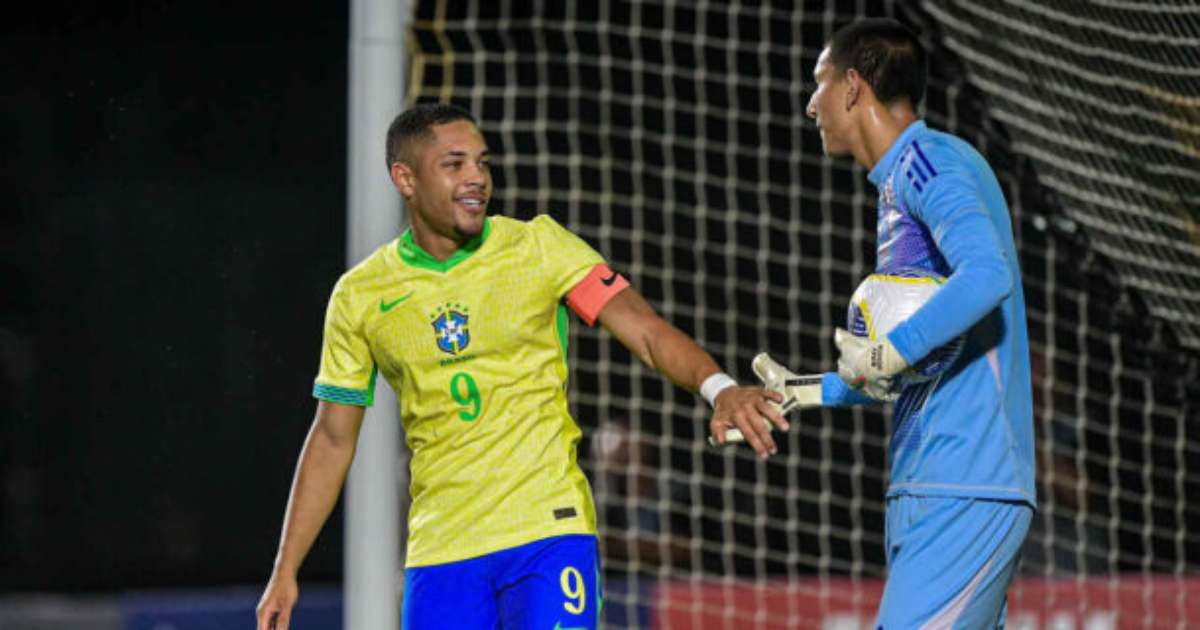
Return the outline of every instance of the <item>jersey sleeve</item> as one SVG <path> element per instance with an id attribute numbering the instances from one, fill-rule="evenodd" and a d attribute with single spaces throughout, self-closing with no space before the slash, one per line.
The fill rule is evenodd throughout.
<path id="1" fill-rule="evenodd" d="M 973 168 L 989 168 L 981 161 L 975 166 L 961 154 L 948 148 L 941 150 L 932 147 L 926 152 L 918 150 L 914 159 L 920 162 L 927 178 L 918 184 L 910 183 L 902 189 L 903 198 L 911 212 L 928 227 L 936 244 L 952 271 L 944 286 L 921 308 L 889 333 L 888 338 L 906 361 L 911 365 L 942 345 L 961 335 L 998 305 L 1011 292 L 1013 281 L 996 229 L 991 220 Z"/>
<path id="2" fill-rule="evenodd" d="M 551 217 L 547 215 L 541 215 L 530 221 L 540 242 L 541 251 L 545 271 L 548 275 L 557 299 L 562 299 L 592 271 L 594 267 L 605 263 L 603 257 L 582 239 L 564 228 Z"/>
<path id="3" fill-rule="evenodd" d="M 374 387 L 377 371 L 366 340 L 362 333 L 358 314 L 352 304 L 352 296 L 342 281 L 335 288 L 327 308 L 319 372 L 313 388 L 313 397 L 330 402 L 368 407 L 373 404 Z"/>

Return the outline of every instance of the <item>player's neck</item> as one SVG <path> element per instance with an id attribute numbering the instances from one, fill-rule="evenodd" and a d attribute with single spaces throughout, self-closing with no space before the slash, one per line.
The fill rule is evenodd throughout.
<path id="1" fill-rule="evenodd" d="M 414 220 L 411 227 L 413 242 L 422 250 L 441 262 L 445 262 L 464 245 L 465 240 L 461 241 L 451 237 L 444 236 Z"/>
<path id="2" fill-rule="evenodd" d="M 870 171 L 888 151 L 907 127 L 917 119 L 911 105 L 905 102 L 888 107 L 876 102 L 866 109 L 860 121 L 860 140 L 853 152 L 855 161 Z"/>

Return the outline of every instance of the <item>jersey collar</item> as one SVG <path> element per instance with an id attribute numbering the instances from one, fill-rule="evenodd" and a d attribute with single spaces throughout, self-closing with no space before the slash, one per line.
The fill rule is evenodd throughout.
<path id="1" fill-rule="evenodd" d="M 923 120 L 918 119 L 908 125 L 896 139 L 876 165 L 870 171 L 868 178 L 875 186 L 880 186 L 890 172 L 906 146 L 920 133 L 927 128 Z"/>
<path id="2" fill-rule="evenodd" d="M 489 236 L 491 228 L 490 218 L 485 217 L 482 231 L 480 235 L 466 242 L 445 261 L 440 261 L 417 245 L 413 239 L 411 228 L 405 230 L 398 240 L 397 250 L 400 257 L 405 263 L 411 266 L 445 273 L 467 259 L 479 249 Z"/>

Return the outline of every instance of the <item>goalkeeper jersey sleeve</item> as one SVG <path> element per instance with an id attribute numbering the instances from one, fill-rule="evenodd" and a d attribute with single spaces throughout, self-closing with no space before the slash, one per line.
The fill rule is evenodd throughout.
<path id="1" fill-rule="evenodd" d="M 911 217 L 922 224 L 949 271 L 946 284 L 919 310 L 887 336 L 904 359 L 912 365 L 940 346 L 960 336 L 1003 300 L 1019 280 L 1015 273 L 1015 250 L 1012 246 L 1010 233 L 1007 251 L 1001 244 L 999 231 L 1007 227 L 1007 211 L 1001 219 L 1005 225 L 997 226 L 989 214 L 988 207 L 1006 207 L 997 187 L 994 194 L 979 181 L 980 173 L 991 173 L 986 164 L 975 164 L 970 154 L 959 154 L 954 146 L 932 145 L 927 150 L 940 158 L 936 170 L 923 150 L 913 149 L 909 173 L 921 168 L 933 175 L 923 185 L 914 180 L 904 189 L 906 206 Z"/>

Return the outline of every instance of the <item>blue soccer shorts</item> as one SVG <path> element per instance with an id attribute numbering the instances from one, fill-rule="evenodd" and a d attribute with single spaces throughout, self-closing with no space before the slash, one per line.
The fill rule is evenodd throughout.
<path id="1" fill-rule="evenodd" d="M 889 499 L 887 504 L 885 545 L 888 564 L 888 574 L 876 623 L 877 630 L 1004 628 L 1007 612 L 1007 590 L 1014 578 L 1022 547 L 1032 519 L 1033 509 L 1023 502 L 946 497 L 900 496 Z"/>
<path id="2" fill-rule="evenodd" d="M 410 568 L 405 571 L 402 623 L 403 630 L 428 630 L 450 628 L 473 630 L 591 630 L 597 629 L 602 601 L 601 596 L 597 538 L 592 535 L 565 535 L 546 539 L 479 557 L 451 563 Z"/>

